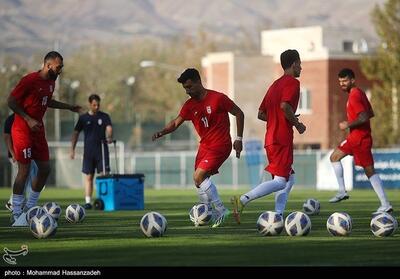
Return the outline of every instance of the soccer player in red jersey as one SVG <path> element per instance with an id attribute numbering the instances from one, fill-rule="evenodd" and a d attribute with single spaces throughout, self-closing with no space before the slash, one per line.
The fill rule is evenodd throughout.
<path id="1" fill-rule="evenodd" d="M 32 191 L 23 210 L 25 211 L 36 205 L 39 195 L 45 184 L 50 171 L 49 158 L 49 152 L 43 122 L 43 117 L 48 107 L 59 109 L 66 109 L 76 112 L 80 112 L 80 106 L 74 106 L 53 100 L 52 97 L 55 87 L 55 82 L 63 67 L 63 58 L 58 52 L 52 51 L 45 56 L 43 65 L 41 71 L 30 73 L 22 78 L 13 90 L 8 98 L 8 107 L 15 112 L 15 119 L 12 127 L 13 143 L 15 158 L 18 163 L 18 172 L 14 183 L 12 200 L 13 206 L 13 210 L 11 222 L 14 226 L 21 225 L 27 225 L 24 216 L 22 207 L 24 186 L 29 173 L 31 160 L 35 161 L 38 167 L 38 174 L 37 179 L 32 186 Z"/>
<path id="2" fill-rule="evenodd" d="M 258 119 L 266 122 L 265 146 L 267 158 L 269 163 L 265 170 L 271 173 L 273 179 L 262 183 L 247 193 L 238 197 L 233 197 L 234 209 L 234 215 L 237 222 L 240 223 L 240 216 L 245 205 L 251 201 L 269 194 L 275 192 L 275 211 L 282 216 L 287 201 L 288 195 L 294 183 L 294 172 L 292 168 L 293 160 L 293 125 L 301 135 L 306 129 L 305 125 L 299 121 L 295 113 L 299 101 L 300 87 L 300 83 L 296 78 L 300 76 L 301 69 L 301 62 L 299 54 L 296 50 L 286 50 L 280 55 L 281 65 L 285 74 L 275 81 L 269 88 L 259 108 Z"/>
<path id="3" fill-rule="evenodd" d="M 330 157 L 331 162 L 339 185 L 339 193 L 329 201 L 333 203 L 350 198 L 345 189 L 343 174 L 343 168 L 340 160 L 348 155 L 354 156 L 354 161 L 356 165 L 363 167 L 366 174 L 381 203 L 381 205 L 374 214 L 381 212 L 390 212 L 394 210 L 388 201 L 384 190 L 382 186 L 382 182 L 378 174 L 375 173 L 374 166 L 374 162 L 371 150 L 373 141 L 371 134 L 370 120 L 374 115 L 373 109 L 364 92 L 356 86 L 354 73 L 351 69 L 345 68 L 338 73 L 339 84 L 342 90 L 348 94 L 347 109 L 347 120 L 339 123 L 340 130 L 349 130 L 348 136 L 333 152 Z"/>
<path id="4" fill-rule="evenodd" d="M 232 142 L 230 134 L 230 128 L 229 113 L 236 117 L 237 132 L 237 136 L 233 144 L 233 148 L 236 152 L 236 157 L 240 159 L 240 153 L 242 150 L 242 139 L 244 123 L 244 115 L 241 109 L 226 95 L 203 87 L 199 73 L 196 69 L 190 68 L 185 70 L 177 80 L 182 85 L 186 92 L 191 97 L 183 105 L 178 116 L 164 127 L 161 131 L 155 133 L 152 138 L 153 141 L 176 130 L 184 121 L 192 121 L 195 128 L 201 139 L 195 162 L 194 182 L 198 192 L 200 202 L 208 205 L 210 209 L 213 205 L 213 223 L 212 227 L 218 227 L 230 212 L 225 208 L 218 194 L 215 184 L 211 181 L 210 177 L 218 172 L 219 168 L 230 155 L 232 148 Z"/>

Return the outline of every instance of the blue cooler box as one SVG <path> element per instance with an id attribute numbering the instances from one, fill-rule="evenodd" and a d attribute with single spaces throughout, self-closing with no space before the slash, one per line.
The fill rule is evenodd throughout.
<path id="1" fill-rule="evenodd" d="M 97 198 L 102 200 L 104 203 L 104 211 L 125 210 L 144 210 L 144 174 L 110 174 L 112 175 L 98 176 L 96 179 L 96 190 Z"/>

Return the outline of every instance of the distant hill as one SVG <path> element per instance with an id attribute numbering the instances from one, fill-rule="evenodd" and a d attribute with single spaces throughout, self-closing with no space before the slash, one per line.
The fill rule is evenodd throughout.
<path id="1" fill-rule="evenodd" d="M 253 40 L 258 43 L 260 30 L 313 25 L 353 27 L 363 30 L 367 39 L 373 41 L 376 37 L 373 26 L 370 20 L 370 12 L 375 4 L 384 4 L 384 0 L 258 0 L 95 0 L 1 0 L 0 5 L 0 54 L 15 53 L 30 55 L 40 50 L 52 48 L 55 41 L 59 41 L 63 51 L 68 52 L 85 43 L 93 41 L 107 42 L 116 41 L 128 41 L 138 38 L 147 38 L 169 39 L 182 35 L 195 36 L 200 29 L 206 32 L 211 37 L 219 41 L 228 43 L 244 39 Z"/>

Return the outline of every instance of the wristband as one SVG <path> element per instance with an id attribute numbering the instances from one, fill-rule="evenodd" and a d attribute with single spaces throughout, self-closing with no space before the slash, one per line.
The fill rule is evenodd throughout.
<path id="1" fill-rule="evenodd" d="M 243 137 L 241 137 L 237 136 L 236 139 L 236 140 L 241 141 L 242 141 Z"/>

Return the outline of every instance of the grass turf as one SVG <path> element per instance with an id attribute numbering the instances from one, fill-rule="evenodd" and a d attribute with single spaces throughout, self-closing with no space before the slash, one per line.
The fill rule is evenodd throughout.
<path id="1" fill-rule="evenodd" d="M 360 266 L 373 265 L 400 266 L 400 232 L 391 237 L 377 238 L 371 233 L 369 225 L 371 214 L 379 205 L 375 193 L 371 190 L 359 190 L 350 192 L 350 199 L 337 204 L 331 204 L 326 201 L 335 194 L 331 192 L 295 189 L 290 195 L 285 215 L 292 211 L 301 210 L 303 202 L 308 198 L 317 198 L 321 203 L 321 213 L 316 216 L 311 216 L 312 226 L 310 234 L 304 237 L 289 237 L 284 230 L 279 237 L 263 237 L 256 231 L 256 221 L 260 213 L 274 208 L 273 195 L 253 201 L 246 207 L 242 217 L 242 224 L 238 226 L 230 216 L 220 228 L 200 227 L 195 228 L 191 223 L 188 216 L 189 209 L 197 200 L 196 190 L 159 190 L 145 189 L 145 211 L 123 211 L 105 212 L 88 210 L 84 222 L 79 224 L 68 224 L 62 214 L 59 221 L 56 235 L 48 239 L 35 239 L 28 228 L 10 228 L 9 223 L 10 214 L 4 207 L 0 211 L 0 249 L 6 247 L 12 250 L 17 250 L 25 243 L 29 248 L 29 255 L 17 257 L 18 266 L 272 266 Z M 168 228 L 165 237 L 152 239 L 144 237 L 139 226 L 140 219 L 147 211 L 158 211 L 168 219 Z M 329 215 L 336 211 L 345 211 L 353 218 L 353 231 L 349 237 L 331 237 L 326 229 L 326 221 Z M 54 201 L 60 204 L 63 210 L 71 203 L 82 202 L 82 190 L 46 188 L 40 199 L 40 203 Z M 400 190 L 389 190 L 387 194 L 393 205 L 396 218 L 400 207 Z M 222 199 L 230 209 L 229 197 L 244 191 L 220 190 Z M 10 189 L 0 188 L 1 206 L 6 202 Z M 0 266 L 6 266 L 2 260 Z"/>

